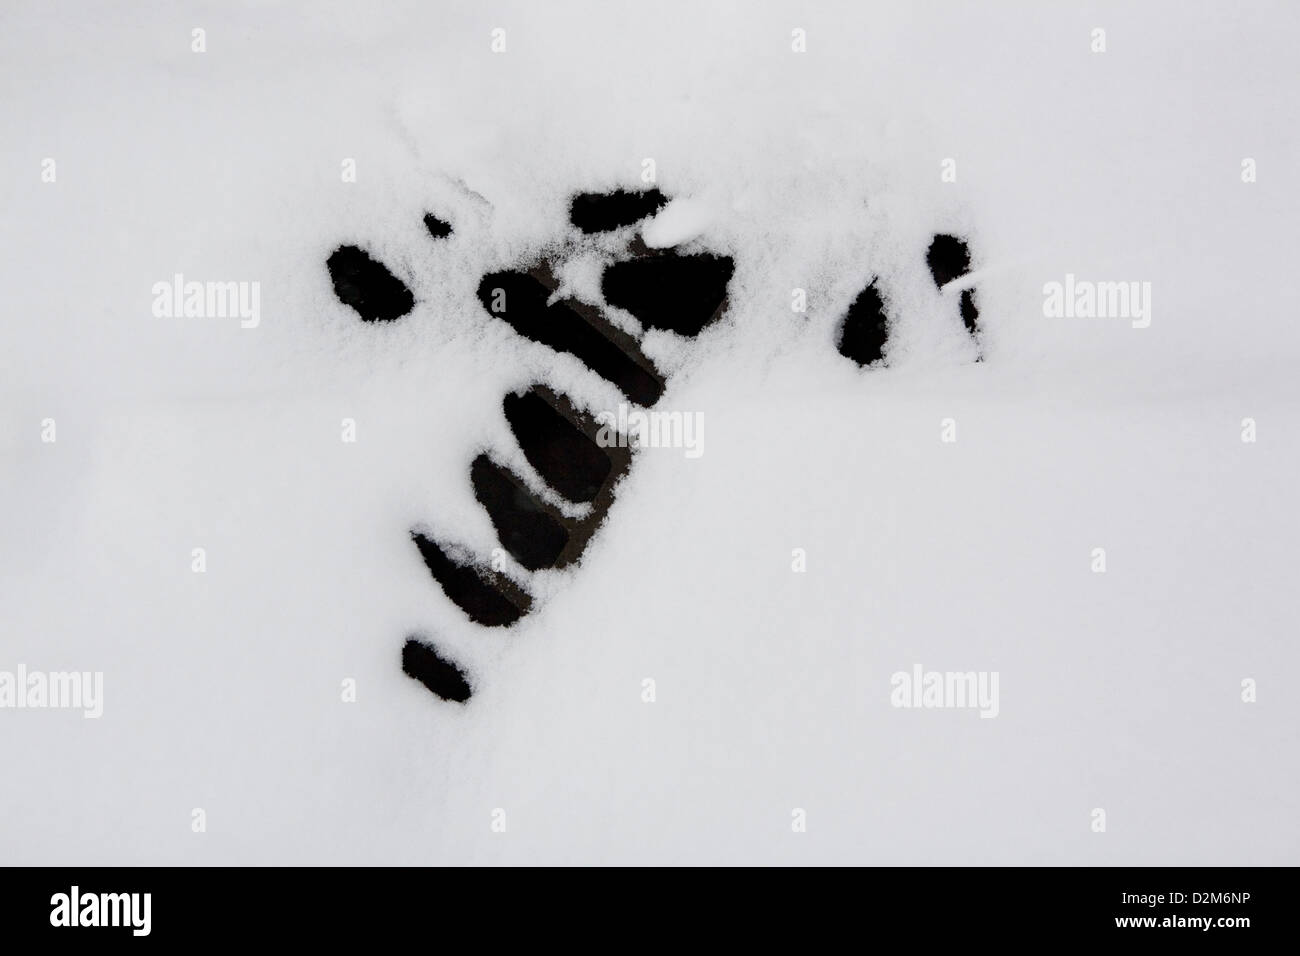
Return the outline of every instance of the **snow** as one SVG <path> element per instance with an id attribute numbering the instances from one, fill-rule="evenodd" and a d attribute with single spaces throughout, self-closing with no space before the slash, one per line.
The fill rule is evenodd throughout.
<path id="1" fill-rule="evenodd" d="M 681 198 L 673 200 L 643 228 L 642 235 L 646 245 L 651 248 L 666 248 L 690 242 L 704 233 L 715 220 L 715 215 L 706 202 L 689 198 Z"/>
<path id="2" fill-rule="evenodd" d="M 616 5 L 393 3 L 383 14 L 344 3 L 86 5 L 10 3 L 0 35 L 0 253 L 6 285 L 0 351 L 0 669 L 103 671 L 104 714 L 0 709 L 0 859 L 14 863 L 852 863 L 1293 864 L 1300 860 L 1293 543 L 1299 534 L 1296 249 L 1294 4 L 1089 6 L 661 3 L 632 19 Z M 595 411 L 623 399 L 578 361 L 522 339 L 477 303 L 479 277 L 553 253 L 571 290 L 594 301 L 613 240 L 580 241 L 565 217 L 573 192 L 638 185 L 646 157 L 671 204 L 644 228 L 646 240 L 735 257 L 729 314 L 693 341 L 651 332 L 643 347 L 671 378 L 661 407 L 704 415 L 706 454 L 644 449 L 579 567 L 531 580 L 539 609 L 506 632 L 475 628 L 433 584 L 408 536 L 419 525 L 486 558 L 498 542 L 468 483 L 469 464 L 483 449 L 525 469 L 500 409 L 505 392 L 545 380 Z M 350 242 L 386 264 L 418 301 L 402 321 L 367 325 L 334 297 L 324 260 Z M 890 674 L 924 668 L 1000 672 L 1000 714 L 891 708 Z M 1044 318 L 1042 288 L 1067 276 L 1153 283 L 1154 321 Z M 260 320 L 154 317 L 151 288 L 173 277 L 260 282 Z M 838 318 L 874 276 L 894 316 L 886 369 L 860 369 L 835 351 Z M 983 330 L 978 350 L 923 265 L 935 232 L 969 239 Z M 423 633 L 472 677 L 469 705 L 441 702 L 398 668 L 403 640 Z M 429 238 L 426 212 L 452 223 L 447 239 Z M 1241 702 L 1242 678 L 1258 680 L 1258 703 Z M 1258 161 L 1258 182 L 1241 182 L 1242 158 Z M 1094 547 L 1107 549 L 1107 573 L 1090 572 Z M 1108 32 L 1104 55 L 1088 49 L 1095 26 Z M 206 29 L 207 52 L 191 53 L 192 28 Z M 1243 418 L 1258 422 L 1258 442 L 1240 441 Z M 807 291 L 807 314 L 791 312 L 792 289 Z M 792 29 L 807 30 L 807 53 L 791 52 Z M 807 572 L 791 573 L 792 549 L 806 549 Z M 940 182 L 945 157 L 957 159 L 957 182 Z"/>

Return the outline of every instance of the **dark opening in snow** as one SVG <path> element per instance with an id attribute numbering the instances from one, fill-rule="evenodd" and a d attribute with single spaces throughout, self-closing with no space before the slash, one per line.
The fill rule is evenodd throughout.
<path id="1" fill-rule="evenodd" d="M 489 313 L 503 319 L 522 335 L 536 342 L 573 355 L 594 371 L 618 387 L 634 401 L 645 406 L 653 405 L 662 393 L 662 382 L 615 343 L 618 331 L 597 317 L 585 317 L 564 301 L 546 305 L 550 292 L 538 278 L 525 272 L 497 272 L 484 277 L 478 290 L 480 300 Z M 633 347 L 630 337 L 622 336 Z"/>
<path id="2" fill-rule="evenodd" d="M 579 503 L 592 502 L 612 470 L 611 459 L 602 448 L 534 388 L 521 395 L 508 394 L 503 401 L 504 413 L 527 459 L 550 487 L 569 500 Z"/>
<path id="3" fill-rule="evenodd" d="M 412 537 L 427 567 L 451 600 L 475 622 L 487 626 L 508 626 L 516 621 L 531 608 L 531 599 L 504 576 L 487 570 L 457 563 L 433 540 L 417 532 L 412 532 Z"/>
<path id="4" fill-rule="evenodd" d="M 624 309 L 650 328 L 669 330 L 685 336 L 695 336 L 716 317 L 725 300 L 727 287 L 734 270 L 734 263 L 730 258 L 704 254 L 684 256 L 669 252 L 615 263 L 603 274 L 602 292 L 610 304 Z"/>
<path id="5" fill-rule="evenodd" d="M 972 289 L 967 289 L 962 291 L 960 311 L 963 321 L 968 331 L 973 335 L 977 332 L 978 311 L 975 305 Z"/>
<path id="6" fill-rule="evenodd" d="M 428 231 L 433 238 L 438 239 L 444 238 L 448 236 L 452 233 L 452 228 L 450 224 L 438 218 L 431 213 L 425 215 L 423 221 Z"/>
<path id="7" fill-rule="evenodd" d="M 651 215 L 668 201 L 656 187 L 642 192 L 633 192 L 620 189 L 609 193 L 585 193 L 576 195 L 571 201 L 570 216 L 571 222 L 585 233 L 595 233 L 617 229 L 637 222 Z"/>
<path id="8" fill-rule="evenodd" d="M 526 486 L 523 482 L 506 469 L 494 462 L 485 454 L 481 454 L 471 464 L 471 481 L 476 497 L 488 513 L 502 545 L 521 565 L 532 571 L 556 566 L 569 541 L 569 532 Z"/>
<path id="9" fill-rule="evenodd" d="M 970 267 L 970 256 L 968 248 L 964 241 L 952 235 L 942 234 L 935 236 L 927 253 L 927 261 L 936 285 L 941 288 L 948 282 L 968 272 Z"/>
<path id="10" fill-rule="evenodd" d="M 880 295 L 873 280 L 857 297 L 850 307 L 841 325 L 838 349 L 841 354 L 864 366 L 881 359 L 888 336 L 888 321 Z"/>
<path id="11" fill-rule="evenodd" d="M 366 321 L 392 321 L 408 313 L 414 306 L 414 297 L 404 284 L 390 273 L 385 266 L 371 258 L 366 252 L 355 246 L 341 246 L 332 253 L 327 262 L 336 295 L 343 303 L 351 307 Z"/>
<path id="12" fill-rule="evenodd" d="M 948 282 L 967 273 L 970 268 L 970 253 L 965 241 L 952 235 L 940 234 L 934 237 L 927 253 L 927 262 L 936 284 L 940 289 Z M 973 289 L 964 289 L 961 294 L 960 307 L 961 316 L 967 330 L 973 335 L 977 332 L 978 311 L 974 302 Z"/>
<path id="13" fill-rule="evenodd" d="M 409 676 L 419 681 L 432 692 L 443 699 L 463 703 L 471 697 L 471 690 L 463 672 L 454 664 L 440 656 L 434 647 L 412 636 L 406 640 L 402 650 L 402 669 Z"/>

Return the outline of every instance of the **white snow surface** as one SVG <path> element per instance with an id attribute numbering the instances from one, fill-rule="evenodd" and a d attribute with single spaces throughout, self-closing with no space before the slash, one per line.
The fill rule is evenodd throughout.
<path id="1" fill-rule="evenodd" d="M 671 201 L 646 224 L 642 231 L 642 237 L 648 248 L 668 248 L 690 242 L 700 236 L 717 218 L 708 204 L 698 199 L 682 197 Z"/>
<path id="2" fill-rule="evenodd" d="M 104 714 L 0 709 L 0 863 L 461 863 L 1300 864 L 1300 670 L 1294 576 L 1300 455 L 1295 4 L 955 3 L 86 3 L 9 1 L 0 16 L 0 669 L 103 671 Z M 669 236 L 736 259 L 728 315 L 693 342 L 653 332 L 644 347 L 673 376 L 661 407 L 704 414 L 705 455 L 644 449 L 579 567 L 535 579 L 539 609 L 505 632 L 473 626 L 431 580 L 407 535 L 419 525 L 486 555 L 498 542 L 468 483 L 468 464 L 483 448 L 522 463 L 500 408 L 504 393 L 542 378 L 596 410 L 621 397 L 580 363 L 522 339 L 477 303 L 478 278 L 575 242 L 566 207 L 575 191 L 638 187 L 644 158 L 685 212 Z M 401 322 L 371 326 L 335 298 L 323 261 L 342 243 L 362 245 L 409 286 L 419 303 Z M 889 675 L 914 666 L 1000 672 L 1000 716 L 892 708 Z M 1044 318 L 1042 285 L 1065 277 L 1152 282 L 1152 322 Z M 173 277 L 261 282 L 261 322 L 153 317 L 151 285 Z M 874 275 L 896 321 L 884 368 L 859 369 L 834 348 L 843 310 Z M 936 291 L 923 262 L 931 235 L 948 230 L 970 238 L 982 324 L 981 360 L 957 317 L 956 290 Z M 402 640 L 422 632 L 473 678 L 469 705 L 444 703 L 399 670 Z M 587 242 L 563 274 L 571 293 L 598 302 L 602 246 Z M 453 236 L 433 242 L 420 220 L 430 211 L 453 224 Z M 1258 182 L 1241 182 L 1242 158 L 1257 160 Z M 790 311 L 793 288 L 807 290 L 807 314 Z M 1092 28 L 1106 29 L 1107 52 L 1090 52 Z M 1090 571 L 1094 547 L 1107 549 L 1107 573 Z M 957 421 L 957 442 L 939 441 L 942 419 Z M 341 419 L 357 421 L 357 442 L 340 441 Z M 806 549 L 807 573 L 791 573 L 793 548 Z M 1242 679 L 1258 681 L 1258 702 L 1241 701 Z M 1241 442 L 1242 419 L 1257 421 L 1258 442 Z"/>

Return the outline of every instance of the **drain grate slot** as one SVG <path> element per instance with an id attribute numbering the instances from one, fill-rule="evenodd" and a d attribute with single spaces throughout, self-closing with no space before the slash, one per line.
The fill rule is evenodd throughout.
<path id="1" fill-rule="evenodd" d="M 675 332 L 691 338 L 721 315 L 726 298 L 727 287 L 734 272 L 734 262 L 729 258 L 703 254 L 684 256 L 672 252 L 615 262 L 605 273 L 602 280 L 602 290 L 606 300 L 612 305 L 626 310 L 648 327 Z"/>
<path id="2" fill-rule="evenodd" d="M 615 343 L 617 330 L 593 316 L 583 314 L 564 300 L 547 306 L 550 290 L 534 274 L 515 271 L 494 273 L 485 277 L 479 286 L 478 295 L 485 309 L 505 321 L 519 334 L 553 349 L 573 355 L 594 371 L 616 386 L 635 402 L 647 406 L 654 404 L 662 394 L 662 381 Z M 608 327 L 598 329 L 594 321 Z"/>
<path id="3" fill-rule="evenodd" d="M 850 307 L 841 326 L 837 351 L 862 367 L 883 359 L 883 352 L 888 336 L 888 319 L 885 312 L 883 301 L 873 280 L 857 297 Z"/>
<path id="4" fill-rule="evenodd" d="M 619 190 L 607 193 L 585 193 L 576 195 L 571 202 L 569 220 L 583 232 L 588 234 L 610 231 L 634 224 L 658 211 L 668 201 L 656 187 L 642 192 Z"/>
<path id="5" fill-rule="evenodd" d="M 946 234 L 939 234 L 934 237 L 927 253 L 926 259 L 933 278 L 937 286 L 941 288 L 950 281 L 967 273 L 970 267 L 970 254 L 966 243 L 958 237 Z"/>
<path id="6" fill-rule="evenodd" d="M 522 394 L 508 394 L 503 401 L 504 413 L 528 461 L 548 485 L 565 498 L 576 503 L 588 503 L 594 500 L 613 470 L 613 464 L 608 454 L 567 416 L 558 409 L 536 387 Z"/>
<path id="7" fill-rule="evenodd" d="M 471 688 L 463 672 L 453 663 L 443 658 L 433 646 L 415 637 L 409 637 L 402 648 L 402 670 L 409 676 L 417 680 L 433 693 L 446 700 L 463 703 L 471 697 Z"/>
<path id="8" fill-rule="evenodd" d="M 970 269 L 971 259 L 967 243 L 958 237 L 947 234 L 940 234 L 935 236 L 927 252 L 927 262 L 936 285 L 941 288 L 950 281 L 968 273 Z M 977 331 L 978 313 L 972 289 L 964 289 L 961 294 L 960 305 L 960 314 L 966 328 L 973 336 Z"/>
<path id="9" fill-rule="evenodd" d="M 971 288 L 962 291 L 960 310 L 961 316 L 968 332 L 974 335 L 977 331 L 978 311 L 974 301 L 974 292 Z"/>
<path id="10" fill-rule="evenodd" d="M 392 321 L 410 312 L 416 302 L 409 289 L 382 264 L 373 259 L 362 249 L 351 245 L 338 247 L 326 262 L 336 295 L 342 302 L 353 308 L 364 321 Z"/>
<path id="11" fill-rule="evenodd" d="M 473 462 L 471 468 L 471 482 L 477 499 L 489 514 L 503 548 L 529 571 L 561 566 L 561 556 L 569 542 L 570 533 L 554 512 L 539 500 L 518 477 L 482 453 Z"/>
<path id="12" fill-rule="evenodd" d="M 412 537 L 426 566 L 449 598 L 472 620 L 484 626 L 510 626 L 531 609 L 531 599 L 503 575 L 454 561 L 435 541 L 417 532 L 412 532 Z"/>
<path id="13" fill-rule="evenodd" d="M 445 238 L 451 235 L 453 230 L 450 224 L 442 220 L 430 213 L 424 216 L 423 221 L 425 226 L 432 238 L 437 239 Z"/>

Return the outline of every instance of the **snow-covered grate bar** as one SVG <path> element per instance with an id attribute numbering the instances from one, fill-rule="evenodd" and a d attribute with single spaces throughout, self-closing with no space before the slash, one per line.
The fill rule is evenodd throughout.
<path id="1" fill-rule="evenodd" d="M 654 404 L 662 395 L 663 381 L 650 361 L 643 356 L 633 340 L 612 326 L 597 314 L 575 302 L 563 300 L 548 304 L 553 281 L 544 267 L 531 272 L 517 271 L 495 273 L 484 277 L 479 287 L 479 300 L 490 313 L 503 320 L 524 337 L 558 351 L 570 354 L 616 386 L 634 401 L 644 405 Z"/>

